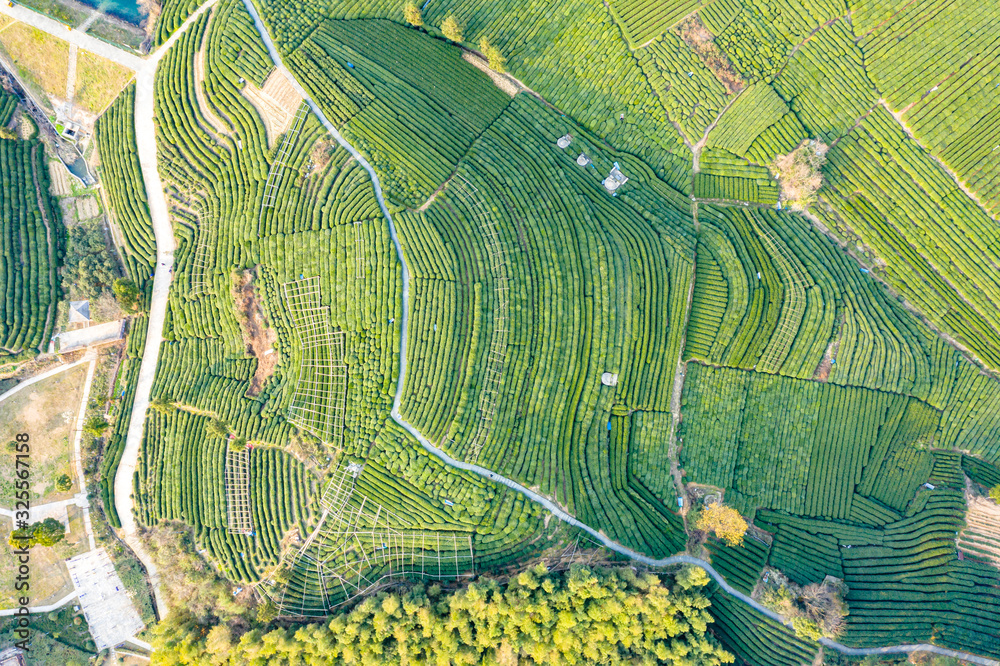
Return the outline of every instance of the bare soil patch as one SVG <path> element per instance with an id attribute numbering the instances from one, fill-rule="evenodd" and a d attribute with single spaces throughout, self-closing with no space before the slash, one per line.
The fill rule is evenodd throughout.
<path id="1" fill-rule="evenodd" d="M 63 197 L 70 196 L 72 192 L 69 179 L 69 174 L 65 166 L 60 162 L 52 160 L 48 162 L 49 173 L 50 177 L 50 190 L 51 194 L 57 197 Z"/>
<path id="2" fill-rule="evenodd" d="M 966 526 L 958 535 L 956 539 L 958 549 L 967 553 L 980 560 L 985 559 L 1000 569 L 1000 507 L 989 499 L 979 496 L 971 491 L 967 481 L 966 496 L 968 510 L 965 517 Z"/>
<path id="3" fill-rule="evenodd" d="M 704 25 L 696 14 L 681 22 L 676 29 L 678 34 L 682 39 L 713 73 L 724 86 L 729 94 L 736 94 L 743 90 L 746 84 L 728 57 L 718 47 L 714 41 L 714 36 Z"/>
<path id="4" fill-rule="evenodd" d="M 259 395 L 268 378 L 274 373 L 278 359 L 274 347 L 277 337 L 276 331 L 268 326 L 259 300 L 255 292 L 253 282 L 255 275 L 253 271 L 247 270 L 234 278 L 232 291 L 247 353 L 257 359 L 257 366 L 246 395 L 251 398 Z"/>
<path id="5" fill-rule="evenodd" d="M 269 75 L 262 88 L 260 88 L 248 81 L 241 92 L 257 110 L 264 122 L 269 146 L 274 143 L 277 137 L 289 128 L 294 118 L 295 113 L 302 101 L 301 97 L 286 78 L 276 70 Z"/>
<path id="6" fill-rule="evenodd" d="M 496 87 L 509 96 L 513 98 L 519 91 L 517 86 L 505 76 L 495 71 L 490 68 L 488 62 L 484 57 L 469 51 L 462 51 L 462 58 L 478 69 L 484 72 L 492 81 Z"/>

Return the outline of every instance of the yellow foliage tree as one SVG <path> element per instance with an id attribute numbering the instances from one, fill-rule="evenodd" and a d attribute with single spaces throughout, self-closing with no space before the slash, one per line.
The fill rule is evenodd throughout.
<path id="1" fill-rule="evenodd" d="M 454 42 L 461 42 L 463 37 L 462 28 L 455 17 L 452 15 L 448 15 L 441 25 L 442 32 L 447 39 Z"/>
<path id="2" fill-rule="evenodd" d="M 998 504 L 1000 504 L 1000 484 L 990 489 L 989 496 L 992 500 Z"/>
<path id="3" fill-rule="evenodd" d="M 730 507 L 725 506 L 720 503 L 714 503 L 705 507 L 697 518 L 695 528 L 707 532 L 712 532 L 719 538 L 723 540 L 730 546 L 738 546 L 742 544 L 744 535 L 748 527 L 747 523 L 738 511 Z"/>
<path id="4" fill-rule="evenodd" d="M 479 46 L 480 50 L 487 59 L 490 68 L 499 73 L 504 73 L 505 69 L 505 59 L 499 49 L 491 44 L 487 36 L 482 36 L 479 41 Z"/>
<path id="5" fill-rule="evenodd" d="M 407 23 L 416 27 L 420 27 L 424 25 L 423 19 L 420 10 L 414 1 L 408 1 L 404 7 L 404 17 Z"/>

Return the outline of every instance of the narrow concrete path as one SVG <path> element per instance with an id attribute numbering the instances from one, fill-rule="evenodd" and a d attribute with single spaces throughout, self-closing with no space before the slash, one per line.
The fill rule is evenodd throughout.
<path id="1" fill-rule="evenodd" d="M 3 401 L 22 390 L 36 383 L 89 362 L 89 360 L 86 356 L 80 360 L 73 363 L 60 365 L 40 374 L 25 380 L 15 386 L 4 393 L 0 395 L 0 402 Z"/>
<path id="2" fill-rule="evenodd" d="M 82 457 L 82 438 L 86 415 L 87 407 L 92 386 L 97 363 L 97 349 L 89 349 L 85 357 L 90 359 L 86 377 L 74 434 L 74 447 L 75 467 L 80 489 L 79 496 L 73 500 L 82 508 L 85 529 L 88 539 L 90 550 L 96 550 L 96 543 L 90 515 L 86 480 L 84 473 Z"/>
<path id="3" fill-rule="evenodd" d="M 686 555 L 655 559 L 627 548 L 573 517 L 549 499 L 509 479 L 480 466 L 453 459 L 446 453 L 436 447 L 414 427 L 401 417 L 400 408 L 406 373 L 407 349 L 407 334 L 410 308 L 409 291 L 409 269 L 391 216 L 386 205 L 378 177 L 369 163 L 354 147 L 345 140 L 284 64 L 272 40 L 251 0 L 243 0 L 276 67 L 302 96 L 313 112 L 339 144 L 349 152 L 366 170 L 371 178 L 379 205 L 387 222 L 391 237 L 402 268 L 402 296 L 403 310 L 400 326 L 400 366 L 396 391 L 391 412 L 392 418 L 418 441 L 423 448 L 449 466 L 471 472 L 508 487 L 541 505 L 562 521 L 587 532 L 606 547 L 635 561 L 654 567 L 663 567 L 680 564 L 690 564 L 703 568 L 720 586 L 724 592 L 748 605 L 777 622 L 789 626 L 785 619 L 734 588 L 706 561 Z M 984 666 L 1000 666 L 1000 662 L 975 655 L 931 645 L 905 645 L 863 649 L 850 647 L 824 639 L 821 644 L 847 654 L 863 655 L 925 651 L 959 658 Z"/>
<path id="4" fill-rule="evenodd" d="M 134 71 L 142 69 L 147 61 L 134 54 L 125 51 L 75 29 L 69 29 L 66 25 L 18 4 L 10 6 L 4 1 L 0 6 L 0 12 L 78 47 L 105 58 Z"/>
<path id="5" fill-rule="evenodd" d="M 79 47 L 73 43 L 69 44 L 68 64 L 66 86 L 65 98 L 67 105 L 71 106 L 75 97 L 75 88 L 78 53 Z"/>
<path id="6" fill-rule="evenodd" d="M 29 611 L 33 614 L 44 614 L 59 609 L 77 598 L 75 590 L 54 603 L 43 606 L 29 607 Z M 15 615 L 19 609 L 4 609 L 0 611 L 0 617 L 7 617 Z"/>
<path id="7" fill-rule="evenodd" d="M 166 198 L 158 170 L 154 115 L 155 72 L 160 61 L 176 41 L 217 0 L 209 0 L 198 8 L 164 44 L 146 60 L 136 73 L 135 126 L 139 161 L 157 248 L 157 253 L 146 338 L 124 451 L 114 480 L 115 508 L 122 525 L 121 536 L 147 569 L 160 620 L 167 616 L 168 609 L 162 594 L 157 568 L 138 536 L 138 527 L 134 516 L 133 479 L 140 452 L 144 423 L 157 366 L 165 319 L 174 258 L 175 242 Z"/>

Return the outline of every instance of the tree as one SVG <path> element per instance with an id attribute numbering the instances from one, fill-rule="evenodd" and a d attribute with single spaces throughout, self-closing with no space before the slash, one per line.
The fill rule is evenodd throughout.
<path id="1" fill-rule="evenodd" d="M 989 490 L 989 496 L 995 503 L 1000 504 L 1000 483 Z"/>
<path id="2" fill-rule="evenodd" d="M 771 169 L 779 179 L 781 190 L 780 200 L 788 207 L 794 210 L 804 210 L 816 202 L 816 196 L 823 183 L 821 170 L 829 147 L 820 140 L 815 140 L 807 140 L 789 154 L 776 157 L 771 165 Z"/>
<path id="3" fill-rule="evenodd" d="M 441 25 L 442 32 L 446 38 L 453 42 L 461 42 L 463 37 L 462 28 L 458 22 L 454 15 L 449 15 L 444 20 Z"/>
<path id="4" fill-rule="evenodd" d="M 688 565 L 679 571 L 675 578 L 677 584 L 681 590 L 687 591 L 693 588 L 702 587 L 706 585 L 710 582 L 709 576 L 705 570 L 700 567 L 693 565 Z"/>
<path id="5" fill-rule="evenodd" d="M 479 46 L 480 50 L 487 59 L 489 63 L 490 68 L 499 73 L 504 73 L 505 69 L 505 58 L 497 47 L 493 46 L 487 37 L 484 36 L 479 39 Z"/>
<path id="6" fill-rule="evenodd" d="M 139 290 L 133 281 L 123 278 L 118 278 L 113 281 L 112 290 L 119 306 L 124 311 L 129 314 L 135 314 L 139 308 Z"/>
<path id="7" fill-rule="evenodd" d="M 15 548 L 30 548 L 36 545 L 47 547 L 53 546 L 65 537 L 65 526 L 59 521 L 53 518 L 48 518 L 43 521 L 35 523 L 19 529 L 14 530 L 9 534 L 8 543 Z"/>
<path id="8" fill-rule="evenodd" d="M 700 590 L 680 591 L 667 587 L 657 574 L 636 572 L 630 568 L 606 569 L 575 566 L 568 572 L 551 573 L 541 564 L 504 583 L 484 578 L 450 594 L 442 594 L 440 585 L 417 585 L 402 591 L 386 591 L 363 598 L 348 611 L 337 614 L 324 623 L 276 629 L 267 633 L 257 629 L 245 633 L 218 662 L 210 643 L 224 644 L 225 631 L 208 640 L 214 630 L 198 629 L 179 612 L 153 628 L 157 659 L 165 663 L 352 663 L 356 664 L 467 663 L 628 663 L 719 666 L 735 660 L 707 634 L 710 602 Z"/>
<path id="9" fill-rule="evenodd" d="M 65 474 L 61 474 L 56 478 L 55 486 L 58 491 L 63 492 L 70 490 L 72 486 L 72 479 L 69 475 Z"/>
<path id="10" fill-rule="evenodd" d="M 246 438 L 240 437 L 230 441 L 229 447 L 235 451 L 241 451 L 246 449 L 247 443 Z"/>
<path id="11" fill-rule="evenodd" d="M 206 423 L 205 430 L 206 434 L 210 437 L 226 438 L 229 434 L 229 427 L 227 423 L 217 418 L 213 418 Z"/>
<path id="12" fill-rule="evenodd" d="M 744 535 L 748 527 L 747 523 L 737 511 L 720 503 L 714 503 L 704 507 L 696 520 L 695 527 L 706 532 L 711 532 L 731 546 L 737 546 L 742 544 Z"/>
<path id="13" fill-rule="evenodd" d="M 70 229 L 64 262 L 63 289 L 77 298 L 90 299 L 97 299 L 104 289 L 110 288 L 115 279 L 114 264 L 99 223 L 95 221 L 80 224 Z"/>
<path id="14" fill-rule="evenodd" d="M 416 3 L 411 0 L 404 5 L 404 16 L 407 23 L 416 27 L 422 27 L 424 24 L 421 12 Z"/>
<path id="15" fill-rule="evenodd" d="M 178 407 L 162 396 L 159 396 L 150 402 L 150 408 L 162 415 L 166 416 L 176 411 Z"/>
<path id="16" fill-rule="evenodd" d="M 98 415 L 95 415 L 88 418 L 83 427 L 84 432 L 85 432 L 96 438 L 102 436 L 108 429 L 110 425 L 104 418 Z"/>

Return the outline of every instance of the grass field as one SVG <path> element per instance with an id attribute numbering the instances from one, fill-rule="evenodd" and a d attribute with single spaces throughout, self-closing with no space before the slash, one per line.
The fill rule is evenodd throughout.
<path id="1" fill-rule="evenodd" d="M 79 489 L 71 466 L 73 457 L 72 436 L 80 406 L 86 367 L 81 366 L 38 382 L 22 390 L 0 403 L 0 441 L 6 443 L 13 440 L 16 433 L 28 433 L 31 445 L 30 460 L 32 483 L 32 503 L 37 504 L 71 497 Z M 9 479 L 14 477 L 14 456 L 5 444 L 0 464 L 0 473 Z M 74 480 L 73 487 L 68 491 L 61 492 L 55 489 L 56 477 L 68 473 Z M 6 506 L 12 506 L 13 488 L 9 483 L 0 492 L 0 501 Z"/>
<path id="2" fill-rule="evenodd" d="M 133 73 L 128 69 L 83 50 L 79 50 L 77 58 L 77 64 L 74 102 L 92 113 L 100 113 L 115 99 L 133 77 Z"/>
<path id="3" fill-rule="evenodd" d="M 69 53 L 69 43 L 21 23 L 17 23 L 0 32 L 0 47 L 16 68 L 20 76 L 25 80 L 26 84 L 45 94 L 65 98 Z"/>

